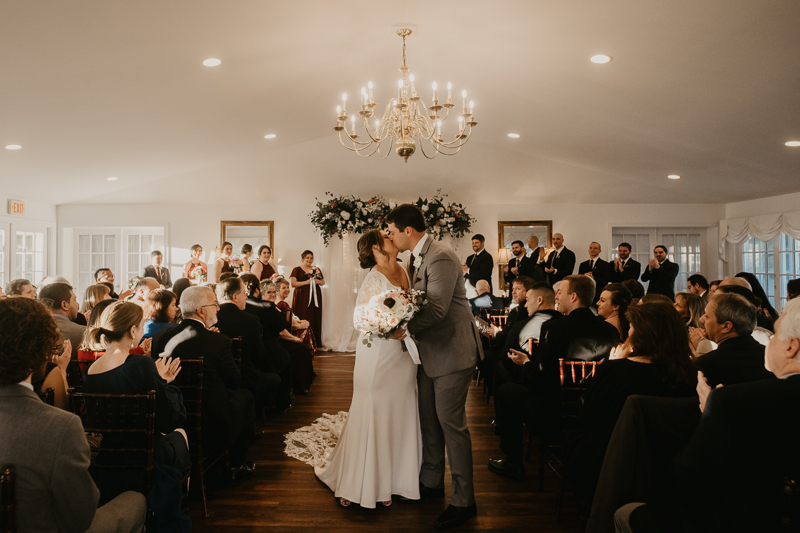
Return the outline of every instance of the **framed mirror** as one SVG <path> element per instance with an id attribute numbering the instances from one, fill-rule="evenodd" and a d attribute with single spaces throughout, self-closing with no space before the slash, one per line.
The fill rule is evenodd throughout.
<path id="1" fill-rule="evenodd" d="M 220 243 L 227 241 L 233 245 L 233 254 L 238 258 L 242 245 L 247 244 L 251 245 L 255 254 L 260 246 L 264 244 L 268 245 L 272 251 L 273 255 L 275 254 L 274 241 L 274 221 L 221 221 L 221 234 Z"/>
<path id="2" fill-rule="evenodd" d="M 505 264 L 513 255 L 511 252 L 511 246 L 513 242 L 518 240 L 523 242 L 527 254 L 529 255 L 532 251 L 528 245 L 528 238 L 532 235 L 536 236 L 539 240 L 539 245 L 548 248 L 551 246 L 552 238 L 552 220 L 545 221 L 498 221 L 498 240 L 499 246 L 498 260 L 499 286 L 505 290 L 509 289 L 505 281 L 501 264 Z M 504 248 L 507 252 L 503 252 Z"/>

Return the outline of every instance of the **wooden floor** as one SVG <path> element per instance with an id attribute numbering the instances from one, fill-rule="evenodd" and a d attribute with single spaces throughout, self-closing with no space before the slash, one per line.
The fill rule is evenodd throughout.
<path id="1" fill-rule="evenodd" d="M 314 363 L 318 376 L 308 396 L 295 396 L 293 408 L 285 415 L 270 415 L 266 432 L 250 449 L 249 456 L 257 465 L 256 476 L 238 487 L 222 489 L 210 503 L 211 517 L 204 518 L 201 503 L 192 502 L 190 510 L 194 532 L 284 531 L 432 531 L 435 519 L 447 505 L 443 500 L 427 503 L 396 502 L 388 508 L 365 509 L 355 505 L 345 509 L 337 503 L 331 491 L 315 477 L 312 468 L 283 454 L 285 433 L 311 423 L 322 414 L 348 410 L 351 402 L 353 355 L 318 353 Z M 486 466 L 488 459 L 499 455 L 498 440 L 490 425 L 493 416 L 493 403 L 486 404 L 482 388 L 473 384 L 468 396 L 467 411 L 473 446 L 474 478 L 478 515 L 456 531 L 495 531 L 580 532 L 580 524 L 568 494 L 560 523 L 554 517 L 557 479 L 551 471 L 546 473 L 545 492 L 538 492 L 537 466 L 528 464 L 528 482 L 519 483 L 491 474 Z M 450 496 L 449 471 L 446 477 L 446 502 Z"/>

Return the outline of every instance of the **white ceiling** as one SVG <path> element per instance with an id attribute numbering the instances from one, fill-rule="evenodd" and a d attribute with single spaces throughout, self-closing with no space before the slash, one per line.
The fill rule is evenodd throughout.
<path id="1" fill-rule="evenodd" d="M 500 202 L 513 196 L 518 202 L 727 202 L 800 191 L 800 148 L 786 148 L 783 142 L 800 138 L 800 2 L 789 0 L 673 0 L 377 1 L 228 1 L 168 0 L 41 2 L 0 0 L 0 145 L 21 144 L 22 151 L 0 150 L 0 185 L 7 196 L 58 204 L 107 202 L 209 203 L 239 195 L 241 203 L 275 202 L 277 190 L 286 202 L 321 196 L 324 191 L 404 197 L 431 195 L 439 187 L 459 201 Z M 426 161 L 418 151 L 406 165 L 400 157 L 362 159 L 342 148 L 332 129 L 341 92 L 349 92 L 351 104 L 368 80 L 376 83 L 375 99 L 384 104 L 396 89 L 402 47 L 392 25 L 405 22 L 417 24 L 419 32 L 408 39 L 407 57 L 419 90 L 429 101 L 430 81 L 453 82 L 455 96 L 465 87 L 475 102 L 477 126 L 471 140 L 456 157 Z M 595 53 L 610 54 L 615 59 L 604 67 L 587 61 Z M 200 63 L 211 56 L 222 60 L 222 66 L 208 69 Z M 677 182 L 665 178 L 674 172 L 684 177 Z M 508 139 L 507 132 L 521 133 L 521 139 Z"/>

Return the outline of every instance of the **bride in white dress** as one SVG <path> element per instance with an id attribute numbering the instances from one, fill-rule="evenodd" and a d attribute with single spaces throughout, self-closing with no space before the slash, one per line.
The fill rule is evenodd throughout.
<path id="1" fill-rule="evenodd" d="M 368 508 L 375 508 L 377 501 L 388 507 L 394 494 L 410 499 L 419 499 L 419 474 L 422 461 L 422 448 L 416 388 L 417 367 L 408 352 L 403 351 L 400 340 L 374 338 L 369 345 L 363 343 L 362 333 L 357 343 L 353 383 L 353 396 L 349 413 L 340 431 L 337 422 L 345 417 L 325 415 L 314 424 L 288 435 L 286 453 L 314 465 L 317 477 L 331 488 L 342 505 L 347 506 L 352 502 Z M 362 268 L 371 268 L 363 282 L 357 297 L 355 316 L 359 315 L 359 306 L 366 305 L 373 296 L 389 290 L 409 289 L 408 272 L 396 261 L 398 250 L 389 238 L 379 230 L 372 230 L 358 240 L 359 258 Z M 335 447 L 331 448 L 331 440 L 336 440 Z"/>

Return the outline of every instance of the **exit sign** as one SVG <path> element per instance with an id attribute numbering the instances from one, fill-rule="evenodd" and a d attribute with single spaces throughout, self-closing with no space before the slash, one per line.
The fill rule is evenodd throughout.
<path id="1" fill-rule="evenodd" d="M 18 200 L 14 200 L 8 199 L 8 215 L 24 215 L 24 202 Z"/>

